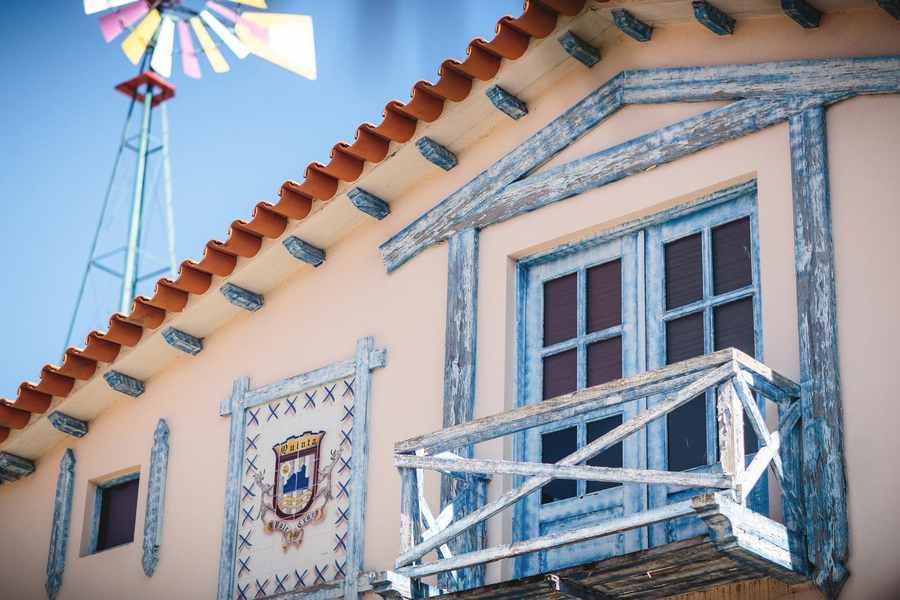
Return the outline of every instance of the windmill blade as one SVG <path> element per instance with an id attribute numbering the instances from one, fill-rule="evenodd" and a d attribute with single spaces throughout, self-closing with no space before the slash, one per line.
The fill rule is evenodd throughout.
<path id="1" fill-rule="evenodd" d="M 123 41 L 121 46 L 124 53 L 133 64 L 137 64 L 141 59 L 148 45 L 160 24 L 161 18 L 159 11 L 155 9 L 148 13 L 126 39 Z"/>
<path id="2" fill-rule="evenodd" d="M 242 16 L 244 20 L 250 21 L 266 28 L 268 35 L 268 42 L 261 41 L 240 22 L 235 28 L 237 34 L 254 54 L 285 69 L 315 81 L 317 75 L 314 36 L 312 18 L 306 15 L 251 12 L 245 12 Z"/>
<path id="3" fill-rule="evenodd" d="M 166 78 L 170 78 L 172 73 L 172 62 L 174 47 L 174 36 L 175 22 L 168 16 L 164 16 L 162 22 L 150 62 L 150 67 L 159 74 Z"/>
<path id="4" fill-rule="evenodd" d="M 201 19 L 197 17 L 191 17 L 190 23 L 213 70 L 218 73 L 223 73 L 229 71 L 229 65 L 206 30 Z"/>
<path id="5" fill-rule="evenodd" d="M 228 0 L 234 3 L 241 4 L 264 10 L 268 8 L 267 5 L 266 0 Z"/>
<path id="6" fill-rule="evenodd" d="M 135 23 L 149 11 L 149 7 L 145 1 L 141 0 L 108 14 L 104 15 L 99 18 L 99 24 L 104 40 L 108 43 L 122 33 L 125 29 Z"/>
<path id="7" fill-rule="evenodd" d="M 213 15 L 209 11 L 205 10 L 200 13 L 200 16 L 203 20 L 222 40 L 236 56 L 240 59 L 246 58 L 250 51 L 246 46 Z"/>
<path id="8" fill-rule="evenodd" d="M 86 15 L 89 15 L 128 4 L 135 0 L 84 0 L 84 11 Z"/>
<path id="9" fill-rule="evenodd" d="M 252 21 L 246 19 L 236 12 L 221 5 L 213 1 L 208 1 L 207 7 L 216 12 L 233 23 L 243 25 L 258 38 L 265 43 L 268 37 L 266 29 L 258 24 Z"/>
<path id="10" fill-rule="evenodd" d="M 183 21 L 179 21 L 178 25 L 179 41 L 181 52 L 182 70 L 186 76 L 196 79 L 200 79 L 202 75 L 201 72 L 198 58 L 197 58 L 193 43 L 187 24 Z"/>

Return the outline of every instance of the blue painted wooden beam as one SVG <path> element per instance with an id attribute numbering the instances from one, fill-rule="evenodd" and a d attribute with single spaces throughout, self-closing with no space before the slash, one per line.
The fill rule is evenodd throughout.
<path id="1" fill-rule="evenodd" d="M 314 267 L 317 267 L 325 261 L 326 255 L 324 250 L 310 244 L 295 236 L 289 236 L 282 241 L 283 245 L 293 257 Z"/>
<path id="2" fill-rule="evenodd" d="M 589 68 L 591 68 L 601 60 L 600 50 L 588 43 L 578 36 L 570 31 L 567 31 L 558 38 L 558 41 L 564 50 L 571 56 Z"/>
<path id="3" fill-rule="evenodd" d="M 694 15 L 697 21 L 714 33 L 721 36 L 730 35 L 734 33 L 735 25 L 735 20 L 723 11 L 714 6 L 705 0 L 694 0 L 692 3 Z"/>
<path id="4" fill-rule="evenodd" d="M 54 428 L 63 433 L 78 438 L 82 437 L 88 433 L 88 423 L 65 414 L 58 411 L 54 411 L 48 415 L 48 420 Z"/>
<path id="5" fill-rule="evenodd" d="M 432 163 L 446 171 L 450 170 L 458 164 L 458 160 L 455 154 L 447 148 L 428 137 L 423 137 L 416 141 L 416 146 L 422 156 Z"/>
<path id="6" fill-rule="evenodd" d="M 624 33 L 639 42 L 645 42 L 650 41 L 652 35 L 653 27 L 640 20 L 627 10 L 623 9 L 613 9 L 611 12 L 615 25 Z"/>
<path id="7" fill-rule="evenodd" d="M 12 454 L 5 452 L 0 452 L 0 480 L 8 482 L 11 482 L 30 475 L 35 471 L 35 464 L 31 460 Z"/>
<path id="8" fill-rule="evenodd" d="M 49 600 L 55 600 L 62 585 L 69 534 L 75 474 L 75 457 L 73 452 L 71 448 L 65 450 L 60 462 L 54 502 L 54 511 L 51 526 L 51 534 L 46 571 L 47 579 L 45 585 Z"/>
<path id="9" fill-rule="evenodd" d="M 840 381 L 836 297 L 826 134 L 825 107 L 820 105 L 808 108 L 790 119 L 789 132 L 792 163 L 792 181 L 795 233 L 795 260 L 800 351 L 801 395 L 805 507 L 807 516 L 806 537 L 809 558 L 814 568 L 813 579 L 828 598 L 836 598 L 848 575 L 849 542 L 847 507 L 847 485 L 843 447 L 843 414 Z"/>
<path id="10" fill-rule="evenodd" d="M 486 90 L 486 95 L 496 108 L 516 121 L 528 114 L 528 109 L 526 103 L 498 85 L 495 85 Z"/>
<path id="11" fill-rule="evenodd" d="M 900 0 L 878 0 L 878 5 L 889 14 L 896 19 L 900 20 Z"/>
<path id="12" fill-rule="evenodd" d="M 144 382 L 115 370 L 111 370 L 104 374 L 104 378 L 109 386 L 114 390 L 132 397 L 138 397 L 143 394 L 145 389 Z"/>
<path id="13" fill-rule="evenodd" d="M 263 295 L 255 293 L 231 283 L 225 283 L 220 289 L 221 292 L 229 302 L 238 307 L 248 311 L 254 312 L 260 309 L 264 304 L 264 299 Z"/>
<path id="14" fill-rule="evenodd" d="M 818 28 L 823 13 L 804 0 L 781 0 L 782 9 L 784 13 L 804 28 L 809 29 Z"/>
<path id="15" fill-rule="evenodd" d="M 164 340 L 171 346 L 188 354 L 195 355 L 203 350 L 203 339 L 192 335 L 173 327 L 168 327 L 162 333 Z"/>
<path id="16" fill-rule="evenodd" d="M 167 422 L 160 418 L 154 432 L 153 441 L 150 456 L 149 477 L 143 539 L 142 567 L 146 576 L 151 577 L 154 573 L 159 562 L 162 534 L 169 449 L 169 428 Z"/>
<path id="17" fill-rule="evenodd" d="M 362 212 L 371 216 L 376 219 L 381 220 L 390 214 L 390 207 L 388 203 L 382 199 L 359 187 L 355 187 L 348 192 L 348 197 L 353 205 Z"/>

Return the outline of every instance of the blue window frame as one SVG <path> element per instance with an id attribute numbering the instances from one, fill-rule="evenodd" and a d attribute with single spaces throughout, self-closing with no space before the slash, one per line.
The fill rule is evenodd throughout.
<path id="1" fill-rule="evenodd" d="M 759 277 L 755 182 L 749 182 L 621 227 L 599 237 L 519 261 L 519 405 L 525 405 L 732 345 L 761 358 Z M 557 480 L 518 504 L 514 520 L 514 538 L 523 539 L 578 527 L 697 495 L 698 490 L 632 484 L 615 486 Z M 663 419 L 598 456 L 596 464 L 623 467 L 711 471 L 718 468 L 714 397 L 711 393 L 669 419 Z M 553 463 L 659 400 L 652 397 L 605 409 L 587 416 L 553 423 L 517 436 L 516 456 L 521 460 Z M 518 576 L 603 558 L 702 533 L 703 525 L 696 517 L 669 524 L 520 558 L 515 568 Z M 751 506 L 762 513 L 767 510 L 765 484 L 760 484 L 751 499 Z M 602 355 L 603 369 L 592 364 L 593 354 Z M 592 311 L 592 302 L 605 305 Z M 595 279 L 601 292 L 591 289 Z"/>

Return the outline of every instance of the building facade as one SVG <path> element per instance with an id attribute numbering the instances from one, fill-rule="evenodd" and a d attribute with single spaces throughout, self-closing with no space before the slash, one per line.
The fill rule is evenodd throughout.
<path id="1" fill-rule="evenodd" d="M 892 598 L 900 594 L 895 542 L 900 523 L 893 501 L 900 489 L 891 464 L 900 412 L 892 398 L 893 342 L 900 334 L 896 310 L 900 171 L 900 9 L 895 2 L 642 2 L 527 1 L 522 15 L 500 19 L 495 40 L 471 42 L 464 62 L 446 61 L 436 83 L 416 83 L 409 103 L 388 103 L 382 124 L 361 126 L 353 143 L 336 145 L 329 163 L 310 165 L 303 181 L 284 183 L 277 203 L 263 204 L 169 280 L 66 356 L 0 406 L 0 584 L 3 598 L 568 598 Z"/>

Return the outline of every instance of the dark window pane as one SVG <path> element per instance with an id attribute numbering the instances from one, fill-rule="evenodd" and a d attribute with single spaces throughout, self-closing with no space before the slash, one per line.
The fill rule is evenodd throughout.
<path id="1" fill-rule="evenodd" d="M 619 259 L 587 269 L 587 332 L 599 331 L 620 324 L 622 319 L 621 262 Z"/>
<path id="2" fill-rule="evenodd" d="M 666 349 L 667 365 L 683 360 L 704 354 L 704 337 L 703 312 L 698 312 L 666 322 Z"/>
<path id="3" fill-rule="evenodd" d="M 134 537 L 135 519 L 139 479 L 135 479 L 121 484 L 98 490 L 101 495 L 98 536 L 96 550 L 99 551 L 119 545 L 132 542 Z"/>
<path id="4" fill-rule="evenodd" d="M 712 229 L 713 280 L 714 284 L 714 293 L 719 294 L 744 287 L 752 283 L 750 229 L 750 217 L 746 217 L 717 227 Z"/>
<path id="5" fill-rule="evenodd" d="M 665 280 L 666 305 L 669 310 L 701 299 L 703 295 L 702 254 L 702 245 L 701 234 L 697 233 L 666 244 L 665 249 Z"/>
<path id="6" fill-rule="evenodd" d="M 623 450 L 622 443 L 620 442 L 585 462 L 589 466 L 595 466 L 619 468 L 623 467 Z M 622 424 L 622 414 L 586 423 L 586 437 L 588 444 Z M 586 485 L 587 494 L 622 485 L 620 483 L 588 481 Z"/>
<path id="7" fill-rule="evenodd" d="M 573 349 L 543 358 L 543 399 L 553 398 L 553 397 L 575 391 L 577 387 L 577 351 Z"/>
<path id="8" fill-rule="evenodd" d="M 592 386 L 618 379 L 622 377 L 622 337 L 615 337 L 594 343 L 587 347 L 587 385 Z"/>
<path id="9" fill-rule="evenodd" d="M 707 464 L 706 430 L 707 424 L 705 395 L 700 395 L 667 415 L 667 431 L 668 469 L 672 471 L 683 471 Z"/>
<path id="10" fill-rule="evenodd" d="M 543 463 L 554 464 L 577 450 L 577 427 L 571 427 L 550 433 L 542 434 L 541 439 L 542 444 L 541 451 L 541 458 Z M 577 480 L 553 480 L 541 489 L 541 503 L 547 503 L 577 496 Z"/>
<path id="11" fill-rule="evenodd" d="M 754 321 L 753 310 L 753 298 L 745 298 L 740 300 L 717 306 L 714 310 L 714 341 L 716 350 L 731 347 L 736 348 L 751 356 L 755 355 Z"/>
<path id="12" fill-rule="evenodd" d="M 543 345 L 547 346 L 573 338 L 577 335 L 577 274 L 573 273 L 569 275 L 545 282 L 543 287 L 544 297 L 543 324 Z"/>
<path id="13" fill-rule="evenodd" d="M 755 356 L 755 343 L 753 309 L 753 301 L 751 297 L 719 306 L 714 309 L 714 333 L 716 350 L 733 346 L 751 356 Z M 746 452 L 753 453 L 758 447 L 758 439 L 745 412 L 744 417 L 744 436 Z"/>

